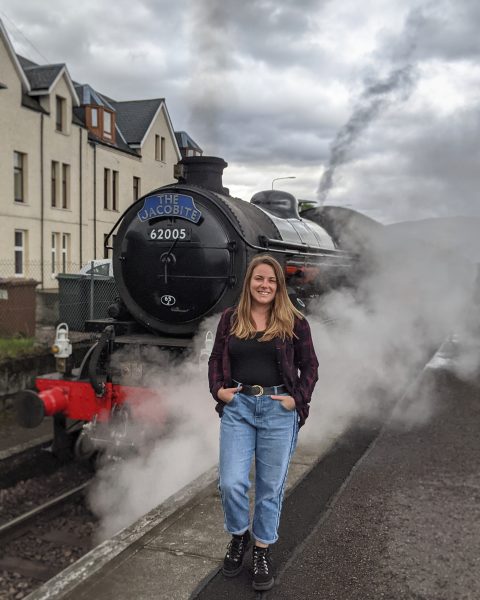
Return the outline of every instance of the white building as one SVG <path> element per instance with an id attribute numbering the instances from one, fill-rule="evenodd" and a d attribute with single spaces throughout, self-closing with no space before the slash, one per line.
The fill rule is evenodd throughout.
<path id="1" fill-rule="evenodd" d="M 164 98 L 118 102 L 95 91 L 89 86 L 73 82 L 65 64 L 38 65 L 17 55 L 0 19 L 0 277 L 16 276 L 37 278 L 44 288 L 55 287 L 57 272 L 76 272 L 85 261 L 105 257 L 104 239 L 124 210 L 142 194 L 173 181 L 173 165 L 182 158 Z"/>

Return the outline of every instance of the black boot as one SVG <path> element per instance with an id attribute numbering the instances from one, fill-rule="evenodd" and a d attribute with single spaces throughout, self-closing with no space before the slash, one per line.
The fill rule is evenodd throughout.
<path id="1" fill-rule="evenodd" d="M 271 589 L 274 585 L 274 581 L 272 565 L 272 560 L 270 554 L 269 548 L 262 548 L 254 545 L 253 552 L 253 558 L 252 562 L 253 570 L 253 578 L 252 585 L 255 590 L 263 591 Z"/>
<path id="2" fill-rule="evenodd" d="M 242 535 L 233 535 L 231 540 L 227 547 L 227 552 L 224 559 L 222 571 L 225 576 L 230 577 L 236 576 L 242 569 L 244 556 L 246 551 L 250 545 L 250 534 L 248 530 Z"/>

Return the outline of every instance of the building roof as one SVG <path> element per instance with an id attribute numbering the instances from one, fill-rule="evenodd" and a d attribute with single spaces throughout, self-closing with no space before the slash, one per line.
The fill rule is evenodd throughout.
<path id="1" fill-rule="evenodd" d="M 94 104 L 104 106 L 114 111 L 116 116 L 115 120 L 116 134 L 114 144 L 99 138 L 89 131 L 89 139 L 93 142 L 109 146 L 136 156 L 140 156 L 140 149 L 158 113 L 163 109 L 178 157 L 181 156 L 165 102 L 164 98 L 118 102 L 96 91 L 89 84 L 81 84 L 72 81 L 65 64 L 56 64 L 40 65 L 22 56 L 16 54 L 0 18 L 0 36 L 6 40 L 7 48 L 22 81 L 23 92 L 22 97 L 22 105 L 33 110 L 47 114 L 36 97 L 51 93 L 52 89 L 63 75 L 71 92 L 73 103 L 72 122 L 82 127 L 86 127 L 84 106 Z M 0 82 L 0 89 L 7 87 Z"/>
<path id="2" fill-rule="evenodd" d="M 17 53 L 17 58 L 22 68 L 24 69 L 28 67 L 39 66 L 38 64 L 18 54 Z"/>
<path id="3" fill-rule="evenodd" d="M 176 131 L 175 134 L 178 146 L 181 148 L 192 148 L 200 152 L 203 152 L 202 148 L 191 138 L 187 132 L 183 131 Z"/>
<path id="4" fill-rule="evenodd" d="M 36 111 L 45 114 L 49 114 L 41 105 L 38 99 L 23 92 L 22 97 L 22 106 Z"/>
<path id="5" fill-rule="evenodd" d="M 3 39 L 6 47 L 7 52 L 11 59 L 14 67 L 20 79 L 22 87 L 22 92 L 27 93 L 30 91 L 29 83 L 17 56 L 12 45 L 7 32 L 5 28 L 1 19 L 0 20 L 0 39 Z"/>
<path id="6" fill-rule="evenodd" d="M 125 152 L 138 158 L 140 158 L 140 154 L 136 150 L 132 149 L 129 145 L 124 142 L 120 136 L 116 136 L 116 140 L 115 143 L 110 142 L 97 136 L 90 131 L 88 133 L 88 139 L 93 142 L 96 143 Z"/>
<path id="7" fill-rule="evenodd" d="M 103 106 L 105 105 L 110 108 L 112 108 L 104 100 L 106 97 L 99 93 L 95 90 L 88 84 L 81 84 L 74 82 L 76 92 L 79 97 L 81 105 L 86 105 L 95 104 Z"/>
<path id="8" fill-rule="evenodd" d="M 52 85 L 54 84 L 60 73 L 65 66 L 64 64 L 54 64 L 52 65 L 23 67 L 26 76 L 30 83 L 31 91 L 49 90 Z"/>
<path id="9" fill-rule="evenodd" d="M 110 102 L 116 113 L 116 121 L 127 143 L 134 145 L 141 145 L 146 134 L 156 114 L 164 101 L 164 99 L 141 100 L 117 102 L 110 99 Z"/>

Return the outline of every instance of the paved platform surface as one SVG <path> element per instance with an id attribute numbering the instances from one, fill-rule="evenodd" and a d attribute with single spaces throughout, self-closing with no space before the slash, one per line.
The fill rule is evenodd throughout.
<path id="1" fill-rule="evenodd" d="M 127 547 L 103 568 L 74 587 L 57 594 L 53 585 L 48 595 L 45 590 L 32 594 L 31 598 L 112 599 L 239 599 L 258 598 L 279 600 L 297 598 L 333 600 L 478 600 L 480 596 L 480 388 L 464 383 L 440 369 L 428 369 L 413 392 L 397 410 L 409 410 L 417 395 L 431 394 L 433 414 L 424 425 L 402 430 L 390 423 L 380 431 L 351 431 L 325 453 L 326 447 L 308 448 L 299 451 L 292 465 L 289 494 L 285 502 L 279 541 L 274 548 L 277 576 L 275 587 L 263 595 L 252 591 L 248 567 L 234 580 L 224 578 L 218 570 L 228 538 L 221 530 L 222 514 L 215 483 L 211 483 L 180 510 L 172 513 L 155 527 Z"/>
<path id="2" fill-rule="evenodd" d="M 361 460 L 327 516 L 321 520 L 284 569 L 272 598 L 280 600 L 300 597 L 339 600 L 381 599 L 396 600 L 479 600 L 480 591 L 480 389 L 435 372 L 436 414 L 426 426 L 407 432 L 386 429 L 365 457 Z"/>

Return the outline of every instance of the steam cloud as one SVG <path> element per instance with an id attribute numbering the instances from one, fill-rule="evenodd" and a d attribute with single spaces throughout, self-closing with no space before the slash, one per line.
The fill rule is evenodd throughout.
<path id="1" fill-rule="evenodd" d="M 304 438 L 338 434 L 351 424 L 382 421 L 402 395 L 408 396 L 393 415 L 394 423 L 403 428 L 423 425 L 437 408 L 435 390 L 424 386 L 421 396 L 414 384 L 420 370 L 430 359 L 445 337 L 456 331 L 464 349 L 463 355 L 454 364 L 457 376 L 468 378 L 480 367 L 479 347 L 468 343 L 474 330 L 472 323 L 478 310 L 473 303 L 476 266 L 462 255 L 445 249 L 441 239 L 429 244 L 413 240 L 404 233 L 399 234 L 382 227 L 377 237 L 370 240 L 367 252 L 370 271 L 352 293 L 344 290 L 333 292 L 312 306 L 314 315 L 312 319 L 315 347 L 320 358 L 319 380 L 312 403 L 310 421 L 305 429 Z M 317 320 L 320 316 L 334 320 L 334 325 L 326 326 Z M 444 363 L 437 366 L 453 367 Z"/>
<path id="2" fill-rule="evenodd" d="M 215 331 L 217 318 L 207 320 L 196 338 L 194 348 L 188 358 L 180 362 L 174 359 L 165 352 L 161 353 L 154 349 L 145 357 L 145 362 L 152 366 L 146 376 L 146 385 L 158 391 L 162 399 L 161 407 L 156 399 L 143 404 L 140 424 L 130 429 L 128 441 L 136 445 L 138 450 L 132 457 L 116 462 L 107 463 L 99 469 L 89 498 L 92 509 L 99 517 L 101 522 L 98 534 L 98 541 L 108 538 L 156 506 L 216 463 L 218 456 L 218 435 L 219 419 L 214 410 L 215 404 L 208 390 L 207 368 L 204 360 L 199 360 L 207 330 Z M 156 443 L 145 443 L 145 424 L 151 433 L 159 432 Z M 154 425 L 167 417 L 166 427 L 159 427 Z M 127 360 L 129 355 L 125 354 L 120 359 Z"/>

